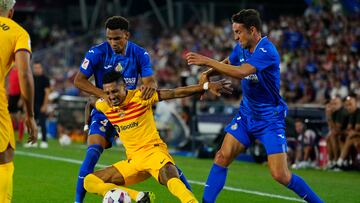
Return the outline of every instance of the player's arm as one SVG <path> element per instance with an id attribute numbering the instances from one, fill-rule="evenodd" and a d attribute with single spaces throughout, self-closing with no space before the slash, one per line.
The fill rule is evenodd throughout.
<path id="1" fill-rule="evenodd" d="M 147 76 L 149 77 L 144 77 L 141 79 L 143 84 L 140 89 L 141 89 L 141 98 L 145 100 L 146 100 L 152 97 L 153 94 L 157 88 L 157 85 L 153 76 Z"/>
<path id="2" fill-rule="evenodd" d="M 201 73 L 199 81 L 199 83 L 203 83 L 208 82 L 210 77 L 220 75 L 222 74 L 220 73 L 214 69 L 213 68 L 209 68 L 209 69 Z M 226 64 L 230 64 L 229 58 L 227 58 L 220 62 Z"/>
<path id="3" fill-rule="evenodd" d="M 217 96 L 221 96 L 221 93 L 231 93 L 232 89 L 230 86 L 231 86 L 231 82 L 227 80 L 224 79 L 219 81 L 213 82 L 209 82 L 204 84 L 200 84 L 182 87 L 180 87 L 173 89 L 164 89 L 158 90 L 159 98 L 159 100 L 167 100 L 171 99 L 178 98 L 186 97 L 201 93 L 204 93 L 206 89 L 207 89 Z"/>
<path id="4" fill-rule="evenodd" d="M 89 81 L 87 76 L 80 71 L 79 70 L 74 80 L 74 85 L 79 89 L 91 95 L 96 95 L 94 96 L 102 97 L 105 95 L 102 89 L 98 88 L 95 86 Z M 106 98 L 105 96 L 104 98 Z"/>
<path id="5" fill-rule="evenodd" d="M 256 72 L 256 68 L 253 66 L 247 63 L 243 63 L 243 64 L 239 66 L 235 66 L 228 64 L 222 63 L 215 60 L 199 54 L 191 52 L 190 52 L 186 55 L 188 63 L 188 64 L 199 65 L 204 65 L 212 67 L 215 70 L 220 73 L 234 78 L 241 79 L 245 78 L 247 76 L 252 74 Z"/>
<path id="6" fill-rule="evenodd" d="M 15 53 L 15 64 L 18 69 L 18 73 L 19 81 L 21 92 L 22 100 L 23 100 L 26 112 L 25 123 L 29 133 L 29 137 L 28 141 L 34 143 L 36 142 L 37 138 L 37 126 L 34 117 L 34 84 L 32 72 L 30 66 L 30 53 L 26 51 L 20 50 Z"/>
<path id="7" fill-rule="evenodd" d="M 98 99 L 98 97 L 91 95 L 88 99 L 88 100 L 85 106 L 84 119 L 84 132 L 87 132 L 89 129 L 90 117 L 92 109 L 95 108 L 95 104 L 97 99 Z"/>

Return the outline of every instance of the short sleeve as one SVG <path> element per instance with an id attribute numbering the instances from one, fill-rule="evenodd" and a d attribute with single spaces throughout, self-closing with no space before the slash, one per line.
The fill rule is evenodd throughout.
<path id="1" fill-rule="evenodd" d="M 236 66 L 240 65 L 240 57 L 239 59 L 240 50 L 241 48 L 239 44 L 237 44 L 234 48 L 229 57 L 230 64 Z"/>
<path id="2" fill-rule="evenodd" d="M 103 113 L 107 112 L 111 107 L 110 107 L 104 99 L 101 98 L 97 100 L 95 104 L 95 108 L 99 111 Z"/>
<path id="3" fill-rule="evenodd" d="M 153 75 L 153 72 L 150 57 L 148 52 L 144 49 L 139 49 L 138 53 L 137 51 L 137 56 L 139 68 L 140 70 L 139 72 L 141 77 L 148 77 Z"/>
<path id="4" fill-rule="evenodd" d="M 276 63 L 276 57 L 272 54 L 270 49 L 264 48 L 258 48 L 246 62 L 247 63 L 251 65 L 257 69 L 257 71 L 261 71 L 270 66 Z"/>
<path id="5" fill-rule="evenodd" d="M 27 52 L 31 53 L 31 41 L 29 36 L 27 32 L 25 30 L 22 32 L 20 32 L 20 34 L 16 42 L 16 44 L 14 52 L 20 51 L 22 50 L 29 51 Z"/>
<path id="6" fill-rule="evenodd" d="M 159 102 L 159 98 L 158 94 L 159 95 L 157 91 L 155 91 L 151 98 L 147 99 L 149 100 L 144 100 L 140 98 L 141 94 L 140 90 L 136 95 L 136 98 L 142 106 L 149 106 L 154 104 L 155 103 Z"/>
<path id="7" fill-rule="evenodd" d="M 80 66 L 80 72 L 87 76 L 88 78 L 92 76 L 94 74 L 94 70 L 97 65 L 98 65 L 100 57 L 100 53 L 97 53 L 99 52 L 93 49 L 91 49 L 86 53 L 85 57 L 82 62 Z"/>

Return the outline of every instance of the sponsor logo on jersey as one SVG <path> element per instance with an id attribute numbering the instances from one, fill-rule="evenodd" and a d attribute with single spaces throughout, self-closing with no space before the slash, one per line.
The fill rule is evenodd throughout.
<path id="1" fill-rule="evenodd" d="M 264 49 L 265 48 L 260 48 L 260 50 L 266 53 L 268 51 Z"/>
<path id="2" fill-rule="evenodd" d="M 120 130 L 123 131 L 133 128 L 138 126 L 138 122 L 133 122 L 127 125 L 123 125 L 118 127 L 120 128 L 118 132 L 120 132 Z"/>
<path id="3" fill-rule="evenodd" d="M 124 78 L 126 84 L 130 86 L 135 85 L 136 85 L 136 78 L 134 77 L 132 78 Z"/>
<path id="4" fill-rule="evenodd" d="M 81 66 L 85 71 L 87 69 L 89 64 L 89 60 L 86 58 L 85 58 Z"/>
<path id="5" fill-rule="evenodd" d="M 258 78 L 256 74 L 253 74 L 246 76 L 245 79 L 250 80 L 252 82 L 259 82 Z"/>

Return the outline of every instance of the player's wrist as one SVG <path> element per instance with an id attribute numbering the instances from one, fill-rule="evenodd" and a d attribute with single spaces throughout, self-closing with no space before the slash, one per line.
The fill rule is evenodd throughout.
<path id="1" fill-rule="evenodd" d="M 85 124 L 83 128 L 83 131 L 85 131 L 89 130 L 89 125 L 87 124 Z"/>
<path id="2" fill-rule="evenodd" d="M 203 90 L 207 91 L 209 88 L 209 84 L 211 83 L 207 82 L 204 82 L 202 86 Z"/>

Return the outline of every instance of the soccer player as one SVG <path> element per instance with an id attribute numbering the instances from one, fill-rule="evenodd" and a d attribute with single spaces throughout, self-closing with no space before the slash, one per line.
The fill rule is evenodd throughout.
<path id="1" fill-rule="evenodd" d="M 201 84 L 173 89 L 159 90 L 153 94 L 151 98 L 147 100 L 141 99 L 141 90 L 127 90 L 124 80 L 121 74 L 115 73 L 109 73 L 104 76 L 103 83 L 104 92 L 108 95 L 105 99 L 93 100 L 92 105 L 105 114 L 108 119 L 114 126 L 126 150 L 127 159 L 116 163 L 111 166 L 93 173 L 85 177 L 84 186 L 88 192 L 104 195 L 109 190 L 117 187 L 120 185 L 131 185 L 142 181 L 152 176 L 161 184 L 166 185 L 171 193 L 178 198 L 184 203 L 193 203 L 198 202 L 192 193 L 179 178 L 179 175 L 174 161 L 167 151 L 167 146 L 161 139 L 156 128 L 155 122 L 152 110 L 152 105 L 158 101 L 184 97 L 193 95 L 197 93 L 201 93 L 208 89 L 217 94 L 221 92 L 230 92 L 230 82 L 224 80 L 216 82 L 208 82 Z M 127 190 L 123 186 L 118 188 Z"/>
<path id="2" fill-rule="evenodd" d="M 33 100 L 34 102 L 34 84 L 30 64 L 30 57 L 31 51 L 30 42 L 30 38 L 27 32 L 19 25 L 15 21 L 11 20 L 14 12 L 13 6 L 14 6 L 16 0 L 0 0 L 0 84 L 0 155 L 0 203 L 9 203 L 12 199 L 12 191 L 14 166 L 13 161 L 15 146 L 14 132 L 9 112 L 7 108 L 8 104 L 5 87 L 5 78 L 13 64 L 15 59 L 15 64 L 18 69 L 19 79 L 21 94 L 26 109 L 25 124 L 27 127 L 29 133 L 29 137 L 28 141 L 33 143 L 36 142 L 37 130 L 36 123 L 34 119 Z"/>
<path id="3" fill-rule="evenodd" d="M 143 99 L 149 99 L 155 91 L 156 85 L 153 75 L 150 58 L 148 52 L 143 48 L 128 40 L 130 35 L 129 30 L 129 24 L 128 20 L 120 16 L 114 16 L 107 19 L 105 24 L 107 41 L 91 48 L 86 54 L 79 71 L 75 79 L 74 83 L 76 87 L 92 95 L 102 98 L 108 98 L 102 89 L 102 78 L 104 74 L 115 71 L 123 74 L 128 90 L 135 89 L 138 82 L 138 76 L 140 75 L 143 86 L 141 87 Z M 75 202 L 82 203 L 86 192 L 83 187 L 83 180 L 86 175 L 92 172 L 101 154 L 105 148 L 111 147 L 114 137 L 117 133 L 104 114 L 94 109 L 91 113 L 88 141 L 88 147 L 85 158 L 80 168 L 76 190 L 76 197 Z M 179 169 L 183 182 L 190 188 L 190 186 L 187 182 L 185 177 Z M 92 75 L 95 79 L 95 86 L 88 80 Z"/>
<path id="4" fill-rule="evenodd" d="M 228 126 L 225 128 L 226 134 L 220 149 L 216 154 L 215 159 L 206 183 L 203 196 L 203 202 L 207 203 L 211 202 L 215 202 L 216 198 L 224 186 L 227 174 L 228 167 L 234 159 L 250 145 L 255 139 L 259 139 L 265 147 L 268 157 L 268 162 L 270 171 L 274 179 L 288 188 L 292 190 L 302 198 L 309 202 L 323 202 L 305 182 L 302 178 L 290 172 L 287 165 L 287 159 L 286 155 L 287 147 L 285 133 L 285 119 L 287 110 L 287 106 L 279 94 L 280 80 L 280 57 L 275 47 L 267 38 L 261 36 L 261 20 L 258 11 L 251 9 L 244 9 L 232 16 L 232 27 L 235 39 L 238 43 L 235 47 L 230 56 L 226 59 L 222 63 L 201 55 L 191 52 L 186 55 L 188 64 L 205 65 L 213 68 L 202 74 L 201 80 L 205 80 L 210 76 L 216 72 L 222 74 L 241 80 L 243 95 L 239 111 Z"/>

